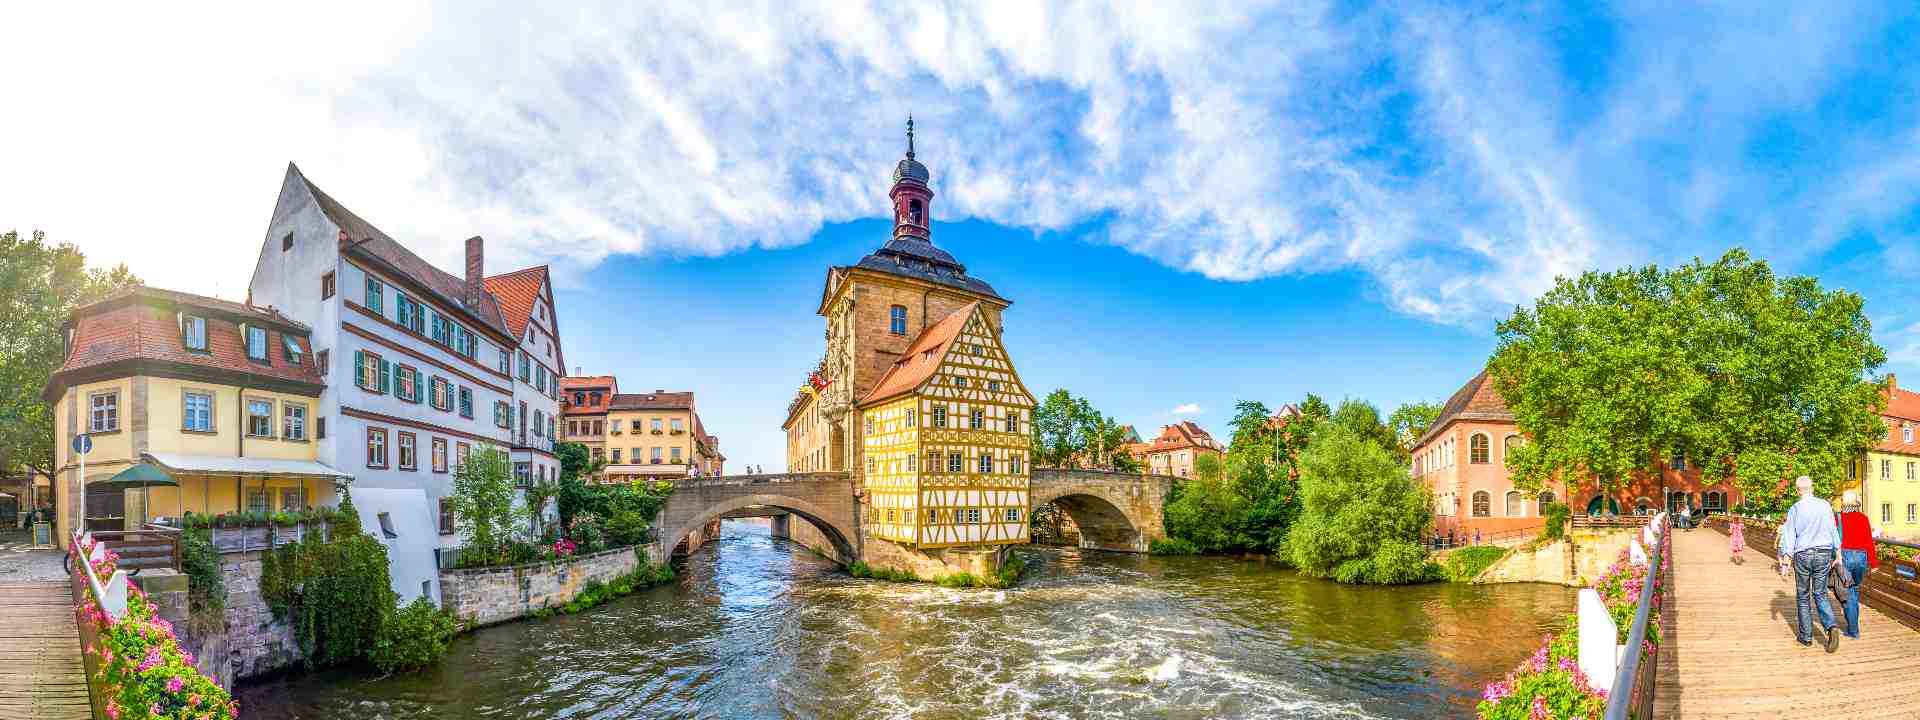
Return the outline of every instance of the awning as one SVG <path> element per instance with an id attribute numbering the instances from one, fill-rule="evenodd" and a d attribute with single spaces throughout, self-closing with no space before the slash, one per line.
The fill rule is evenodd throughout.
<path id="1" fill-rule="evenodd" d="M 105 480 L 91 481 L 88 485 L 103 485 L 127 488 L 158 486 L 177 487 L 179 483 L 162 469 L 150 463 L 143 462 L 131 466 Z"/>
<path id="2" fill-rule="evenodd" d="M 322 463 L 312 461 L 222 456 L 207 456 L 149 452 L 141 454 L 144 459 L 172 473 L 212 475 L 352 478 Z"/>

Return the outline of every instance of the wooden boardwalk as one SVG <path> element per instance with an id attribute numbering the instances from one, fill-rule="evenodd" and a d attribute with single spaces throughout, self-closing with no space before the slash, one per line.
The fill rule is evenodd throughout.
<path id="1" fill-rule="evenodd" d="M 1670 628 L 1657 665 L 1656 718 L 1920 718 L 1920 634 L 1869 607 L 1862 610 L 1862 640 L 1841 639 L 1837 653 L 1827 654 L 1823 646 L 1824 634 L 1816 628 L 1814 648 L 1800 647 L 1795 638 L 1796 607 L 1793 582 L 1774 573 L 1774 558 L 1748 547 L 1745 565 L 1732 564 L 1726 535 L 1707 529 L 1673 533 L 1673 577 L 1666 600 L 1665 628 Z M 1836 604 L 1836 620 L 1845 623 Z"/>
<path id="2" fill-rule="evenodd" d="M 71 600 L 71 590 L 67 582 L 23 582 L 0 584 L 0 717 L 28 720 L 88 720 L 92 716 Z"/>

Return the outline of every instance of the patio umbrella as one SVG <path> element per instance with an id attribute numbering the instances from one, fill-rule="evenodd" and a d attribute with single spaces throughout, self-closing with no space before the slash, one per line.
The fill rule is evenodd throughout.
<path id="1" fill-rule="evenodd" d="M 124 489 L 137 487 L 143 489 L 143 508 L 149 498 L 148 488 L 155 486 L 179 487 L 179 483 L 161 468 L 153 464 L 143 462 L 131 466 L 105 480 L 91 482 L 90 485 L 102 485 Z M 184 497 L 177 494 L 182 517 L 184 515 Z"/>

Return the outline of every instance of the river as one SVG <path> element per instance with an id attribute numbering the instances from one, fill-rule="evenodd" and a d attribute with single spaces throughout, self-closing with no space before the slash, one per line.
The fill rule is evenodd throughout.
<path id="1" fill-rule="evenodd" d="M 677 580 L 577 615 L 499 625 L 460 637 L 441 664 L 425 672 L 378 678 L 354 671 L 324 671 L 244 686 L 236 692 L 245 718 L 323 720 L 390 718 L 1429 718 L 1468 715 L 1480 687 L 1529 655 L 1551 624 L 1573 610 L 1573 591 L 1545 585 L 1356 587 L 1315 580 L 1255 563 L 1217 558 L 1157 558 L 1044 547 L 1025 548 L 1030 573 L 1013 591 L 965 590 L 855 579 L 804 548 L 770 537 L 763 521 L 727 521 L 721 538 L 683 561 Z"/>

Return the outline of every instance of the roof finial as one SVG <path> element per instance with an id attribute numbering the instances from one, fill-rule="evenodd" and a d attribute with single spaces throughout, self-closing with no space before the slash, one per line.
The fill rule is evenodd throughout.
<path id="1" fill-rule="evenodd" d="M 915 157 L 913 141 L 913 121 L 910 113 L 907 122 L 907 131 L 908 147 L 906 157 L 911 158 Z"/>

